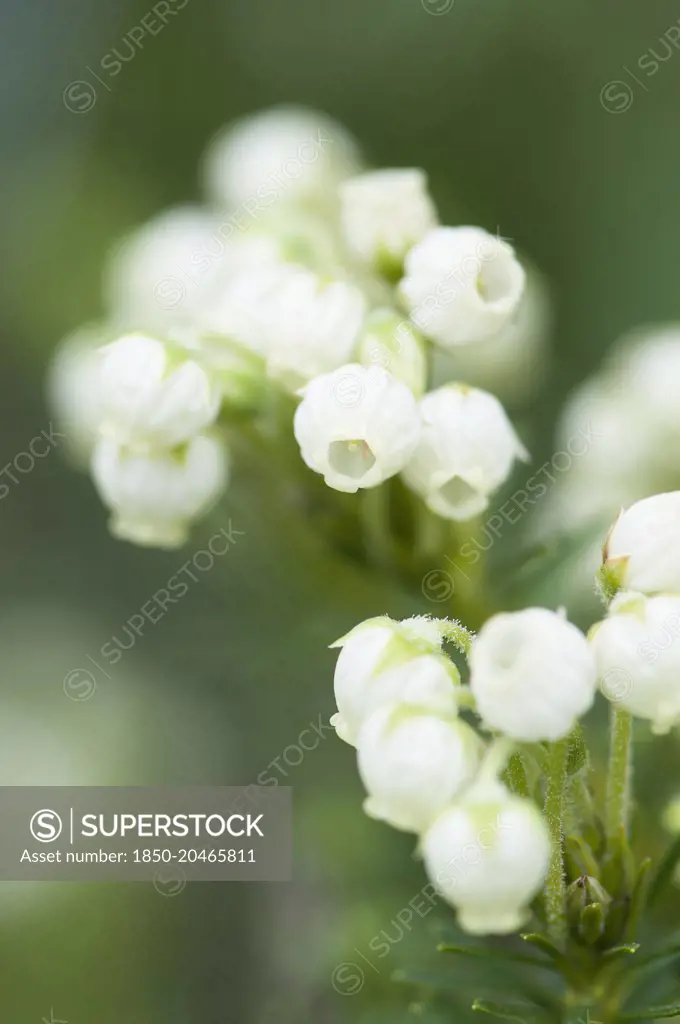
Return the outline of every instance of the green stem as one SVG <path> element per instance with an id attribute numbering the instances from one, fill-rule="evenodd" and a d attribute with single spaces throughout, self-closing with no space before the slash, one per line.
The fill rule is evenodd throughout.
<path id="1" fill-rule="evenodd" d="M 393 553 L 389 513 L 389 485 L 385 483 L 378 486 L 363 490 L 359 496 L 362 536 L 365 555 L 368 564 L 383 570 L 393 568 Z"/>
<path id="2" fill-rule="evenodd" d="M 629 828 L 631 776 L 632 774 L 632 714 L 613 705 L 611 713 L 611 733 L 605 821 L 608 846 L 615 846 L 622 833 L 627 837 Z"/>
<path id="3" fill-rule="evenodd" d="M 463 524 L 450 523 L 451 553 L 445 557 L 444 568 L 450 577 L 453 590 L 453 605 L 455 617 L 460 618 L 470 629 L 477 630 L 490 614 L 486 582 L 486 554 L 471 542 L 477 530 L 480 521 L 474 520 Z"/>
<path id="4" fill-rule="evenodd" d="M 566 884 L 563 859 L 563 821 L 567 776 L 566 772 L 569 749 L 569 739 L 565 738 L 550 746 L 547 757 L 547 785 L 545 805 L 545 811 L 552 842 L 552 850 L 549 868 L 545 886 L 545 907 L 549 934 L 556 944 L 562 948 L 567 937 L 566 900 Z"/>

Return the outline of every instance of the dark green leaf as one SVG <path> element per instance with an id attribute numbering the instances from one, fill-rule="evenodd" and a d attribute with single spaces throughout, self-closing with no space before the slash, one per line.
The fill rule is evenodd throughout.
<path id="1" fill-rule="evenodd" d="M 632 943 L 617 946 L 610 949 L 603 954 L 603 960 L 606 962 L 610 962 L 636 954 L 639 949 L 639 944 Z"/>
<path id="2" fill-rule="evenodd" d="M 629 1022 L 664 1019 L 680 1016 L 680 1003 L 676 1003 L 663 1006 L 652 1007 L 642 1010 L 635 1011 L 625 1014 L 619 1016 L 618 1021 L 622 1023 Z"/>
<path id="3" fill-rule="evenodd" d="M 477 999 L 473 1002 L 472 1007 L 473 1011 L 484 1013 L 500 1019 L 514 1021 L 520 1024 L 530 1024 L 535 1021 L 541 1020 L 541 1015 L 536 1012 L 535 1008 L 525 1004 L 500 1004 L 486 1000 Z"/>
<path id="4" fill-rule="evenodd" d="M 671 880 L 675 868 L 680 858 L 680 835 L 673 840 L 668 849 L 667 849 L 649 883 L 647 905 L 651 906 L 660 895 Z"/>
<path id="5" fill-rule="evenodd" d="M 524 933 L 519 936 L 524 941 L 535 946 L 554 960 L 559 962 L 563 959 L 563 955 L 559 950 L 547 937 L 539 933 Z"/>
<path id="6" fill-rule="evenodd" d="M 438 952 L 484 959 L 501 960 L 546 968 L 553 969 L 553 964 L 538 958 L 524 955 L 502 948 L 496 948 L 460 946 L 443 943 L 437 947 Z"/>
<path id="7" fill-rule="evenodd" d="M 630 941 L 634 940 L 642 914 L 649 901 L 649 889 L 652 879 L 651 874 L 652 858 L 646 858 L 639 866 L 632 893 L 628 918 L 625 931 L 625 938 Z"/>

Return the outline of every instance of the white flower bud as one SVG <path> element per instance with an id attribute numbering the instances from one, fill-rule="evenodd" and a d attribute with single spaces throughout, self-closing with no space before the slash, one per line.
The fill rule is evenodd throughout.
<path id="1" fill-rule="evenodd" d="M 357 357 L 362 364 L 368 367 L 381 367 L 406 384 L 416 397 L 423 396 L 427 386 L 428 364 L 427 346 L 423 338 L 410 322 L 388 307 L 372 311 L 367 318 L 358 344 Z"/>
<path id="2" fill-rule="evenodd" d="M 335 669 L 334 686 L 338 712 L 331 720 L 340 738 L 353 745 L 363 721 L 381 705 L 391 701 L 402 700 L 438 710 L 456 712 L 455 687 L 461 679 L 455 665 L 441 654 L 442 634 L 440 627 L 426 617 L 416 617 L 398 622 L 382 616 L 362 623 L 331 646 L 342 647 Z"/>
<path id="3" fill-rule="evenodd" d="M 651 496 L 635 503 L 621 513 L 609 532 L 603 551 L 603 559 L 605 570 L 614 576 L 623 588 L 649 594 L 664 592 L 680 592 L 680 490 Z"/>
<path id="4" fill-rule="evenodd" d="M 313 378 L 333 370 L 350 361 L 365 314 L 365 303 L 362 293 L 352 284 L 340 281 L 325 283 L 310 271 L 298 270 L 282 280 L 270 295 L 266 314 L 268 322 L 267 373 L 293 393 Z"/>
<path id="5" fill-rule="evenodd" d="M 517 309 L 524 289 L 525 273 L 512 248 L 508 243 L 476 227 L 440 227 L 432 229 L 407 255 L 405 261 L 405 275 L 399 286 L 400 293 L 414 323 L 427 335 L 446 348 L 482 341 L 495 335 L 510 319 Z"/>
<path id="6" fill-rule="evenodd" d="M 612 601 L 606 618 L 593 627 L 589 635 L 594 653 L 602 692 L 607 699 L 641 718 L 651 721 L 656 732 L 667 732 L 680 718 L 680 595 L 662 595 L 650 597 L 630 592 L 622 592 Z"/>
<path id="7" fill-rule="evenodd" d="M 359 772 L 368 793 L 364 806 L 366 813 L 401 830 L 422 833 L 476 776 L 484 744 L 472 728 L 457 717 L 455 710 L 439 712 L 413 704 L 391 703 L 380 707 L 363 722 L 357 742 Z"/>
<path id="8" fill-rule="evenodd" d="M 418 445 L 404 472 L 406 483 L 421 496 L 432 511 L 448 519 L 467 520 L 487 509 L 489 496 L 508 478 L 515 459 L 528 459 L 528 455 L 499 401 L 488 393 L 459 384 L 451 384 L 425 395 L 419 405 L 422 427 Z"/>
<path id="9" fill-rule="evenodd" d="M 597 680 L 594 658 L 585 637 L 578 628 L 556 613 L 544 608 L 529 608 L 521 611 L 494 615 L 486 622 L 473 642 L 470 657 L 470 686 L 476 700 L 478 712 L 488 727 L 519 741 L 555 741 L 567 735 L 580 717 L 588 711 L 594 701 Z"/>
<path id="10" fill-rule="evenodd" d="M 131 452 L 108 437 L 100 440 L 93 454 L 92 473 L 101 498 L 113 513 L 110 523 L 111 532 L 117 537 L 144 546 L 171 548 L 180 546 L 186 539 L 189 522 L 210 508 L 226 484 L 227 474 L 226 452 L 219 442 L 210 436 L 198 435 L 182 449 L 154 452 L 144 455 Z"/>
<path id="11" fill-rule="evenodd" d="M 444 811 L 422 838 L 421 847 L 428 876 L 447 901 L 457 909 L 460 928 L 472 935 L 507 934 L 519 929 L 528 917 L 528 906 L 543 885 L 550 861 L 551 845 L 547 824 L 532 802 L 510 795 L 500 784 L 491 786 L 475 787 L 455 805 Z"/>
<path id="12" fill-rule="evenodd" d="M 363 262 L 372 263 L 389 274 L 394 270 L 400 271 L 406 252 L 424 237 L 437 223 L 436 210 L 427 190 L 427 176 L 421 169 L 387 169 L 365 173 L 343 183 L 340 189 L 342 227 L 349 247 Z"/>
<path id="13" fill-rule="evenodd" d="M 415 448 L 421 430 L 416 400 L 406 385 L 394 378 L 389 372 L 378 369 L 369 370 L 357 364 L 347 364 L 328 374 L 315 378 L 305 389 L 294 418 L 294 432 L 304 461 L 312 470 L 323 475 L 327 485 L 337 490 L 354 493 L 359 489 L 375 486 L 402 470 Z"/>
<path id="14" fill-rule="evenodd" d="M 202 291 L 210 282 L 210 275 L 203 272 L 199 261 L 203 252 L 214 250 L 219 242 L 218 226 L 212 214 L 199 207 L 181 206 L 163 212 L 129 235 L 113 250 L 105 274 L 104 291 L 111 318 L 125 328 L 153 330 L 164 330 L 171 324 L 188 319 L 202 296 Z"/>
<path id="15" fill-rule="evenodd" d="M 204 159 L 204 181 L 209 197 L 218 206 L 229 209 L 242 207 L 252 216 L 259 211 L 266 212 L 272 202 L 289 204 L 324 203 L 331 201 L 340 182 L 359 171 L 361 164 L 357 143 L 347 130 L 336 121 L 315 111 L 292 107 L 280 107 L 243 119 L 217 135 L 209 147 Z"/>
<path id="16" fill-rule="evenodd" d="M 102 431 L 124 445 L 171 447 L 184 442 L 214 421 L 219 409 L 219 390 L 203 368 L 185 352 L 172 350 L 161 341 L 143 334 L 128 334 L 101 349 L 100 387 L 102 404 Z"/>

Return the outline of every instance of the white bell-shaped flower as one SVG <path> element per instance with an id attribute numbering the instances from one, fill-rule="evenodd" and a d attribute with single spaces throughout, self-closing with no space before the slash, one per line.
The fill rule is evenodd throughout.
<path id="1" fill-rule="evenodd" d="M 123 445 L 170 447 L 183 443 L 214 421 L 220 408 L 219 389 L 204 368 L 185 351 L 174 349 L 159 340 L 143 334 L 128 334 L 101 349 L 100 389 L 102 408 L 101 430 Z"/>
<path id="2" fill-rule="evenodd" d="M 437 711 L 417 705 L 397 702 L 381 706 L 364 721 L 357 739 L 358 768 L 368 794 L 363 809 L 370 815 L 399 829 L 420 834 L 428 828 L 436 818 L 476 777 L 484 745 L 473 729 L 457 717 L 455 710 Z"/>
<path id="3" fill-rule="evenodd" d="M 455 688 L 461 679 L 455 665 L 441 653 L 442 633 L 440 626 L 426 617 L 416 617 L 398 622 L 384 616 L 362 622 L 332 646 L 341 648 L 334 675 L 334 688 L 338 712 L 331 720 L 340 738 L 354 746 L 361 725 L 372 712 L 387 702 L 404 700 L 437 710 L 455 712 Z"/>
<path id="4" fill-rule="evenodd" d="M 420 422 L 416 400 L 408 387 L 388 372 L 378 368 L 367 369 L 358 364 L 347 364 L 330 373 L 315 378 L 305 389 L 294 418 L 294 432 L 304 461 L 314 471 L 323 475 L 327 485 L 337 490 L 354 493 L 361 488 L 374 487 L 402 470 L 415 449 L 420 432 Z"/>
<path id="5" fill-rule="evenodd" d="M 408 252 L 405 261 L 405 274 L 399 286 L 400 293 L 411 318 L 424 333 L 446 348 L 483 341 L 498 333 L 517 311 L 524 289 L 525 273 L 512 248 L 507 242 L 475 227 L 437 227 L 428 232 L 422 240 Z"/>
<path id="6" fill-rule="evenodd" d="M 217 207 L 242 209 L 244 221 L 266 214 L 272 204 L 325 204 L 333 201 L 339 183 L 362 168 L 357 142 L 342 125 L 327 116 L 311 110 L 295 107 L 279 107 L 242 119 L 218 134 L 210 145 L 204 159 L 203 175 L 208 196 Z"/>
<path id="7" fill-rule="evenodd" d="M 487 509 L 489 496 L 508 478 L 515 459 L 528 459 L 528 455 L 499 401 L 489 393 L 459 384 L 450 384 L 425 395 L 419 405 L 422 427 L 418 445 L 404 472 L 404 478 L 409 486 L 418 493 L 433 512 L 448 519 L 467 520 Z"/>
<path id="8" fill-rule="evenodd" d="M 635 503 L 621 513 L 609 532 L 603 551 L 604 568 L 622 588 L 649 594 L 664 592 L 680 592 L 680 490 L 651 496 Z"/>
<path id="9" fill-rule="evenodd" d="M 594 701 L 597 679 L 593 654 L 585 637 L 578 628 L 557 613 L 544 608 L 528 608 L 521 611 L 494 615 L 486 622 L 473 642 L 469 658 L 470 670 L 470 687 L 476 700 L 478 712 L 487 726 L 517 740 L 530 742 L 559 740 L 570 732 L 578 719 L 588 711 Z"/>
<path id="10" fill-rule="evenodd" d="M 463 930 L 473 935 L 507 934 L 519 929 L 529 916 L 528 906 L 545 882 L 551 854 L 551 843 L 546 822 L 533 803 L 509 794 L 502 785 L 485 783 L 474 787 L 455 804 L 443 812 L 421 839 L 421 847 L 428 876 L 435 887 L 458 912 L 458 922 Z"/>
<path id="11" fill-rule="evenodd" d="M 227 482 L 227 461 L 225 449 L 216 438 L 200 435 L 191 440 L 184 448 L 140 454 L 123 447 L 110 438 L 101 439 L 93 452 L 92 473 L 101 498 L 112 511 L 109 527 L 115 536 L 142 546 L 173 548 L 180 546 L 186 539 L 189 523 L 211 507 Z"/>
<path id="12" fill-rule="evenodd" d="M 104 329 L 96 327 L 83 327 L 60 343 L 50 367 L 47 383 L 48 400 L 60 427 L 65 432 L 67 449 L 76 463 L 87 465 L 94 445 L 97 439 L 102 415 L 102 405 L 100 391 L 100 347 L 103 341 Z"/>
<path id="13" fill-rule="evenodd" d="M 361 291 L 351 283 L 337 281 L 326 283 L 309 271 L 298 270 L 282 280 L 270 294 L 266 313 L 269 335 L 266 358 L 267 372 L 270 377 L 281 382 L 292 393 L 297 392 L 305 383 L 346 363 L 351 359 L 365 314 L 365 302 Z"/>
<path id="14" fill-rule="evenodd" d="M 126 328 L 150 330 L 163 330 L 175 323 L 188 321 L 211 281 L 210 271 L 214 257 L 205 254 L 220 251 L 224 246 L 219 231 L 219 224 L 212 214 L 200 207 L 187 205 L 173 208 L 163 212 L 124 238 L 112 252 L 105 274 L 104 289 L 108 310 L 112 320 Z"/>
<path id="15" fill-rule="evenodd" d="M 389 273 L 394 270 L 400 271 L 406 253 L 437 224 L 437 214 L 427 189 L 427 176 L 420 168 L 405 169 L 388 169 L 369 172 L 344 182 L 340 189 L 342 227 L 349 247 L 362 261 L 373 264 Z"/>
<path id="16" fill-rule="evenodd" d="M 601 690 L 607 699 L 637 716 L 651 721 L 656 732 L 666 732 L 680 720 L 680 595 L 662 595 L 647 597 L 638 593 L 622 592 L 612 601 L 606 618 L 593 627 L 589 635 L 595 656 Z"/>

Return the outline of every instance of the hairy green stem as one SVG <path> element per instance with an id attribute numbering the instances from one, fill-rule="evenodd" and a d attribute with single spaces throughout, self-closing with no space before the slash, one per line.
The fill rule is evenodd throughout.
<path id="1" fill-rule="evenodd" d="M 563 857 L 563 823 L 567 775 L 566 771 L 569 752 L 569 739 L 565 738 L 551 745 L 547 758 L 547 786 L 545 804 L 545 811 L 552 842 L 552 849 L 549 868 L 544 891 L 546 915 L 549 933 L 554 942 L 561 948 L 567 937 L 566 900 L 566 884 Z"/>
<path id="2" fill-rule="evenodd" d="M 632 769 L 632 715 L 624 709 L 612 705 L 609 767 L 607 785 L 605 822 L 607 840 L 610 845 L 614 845 L 623 832 L 628 837 L 630 806 L 630 793 Z"/>

